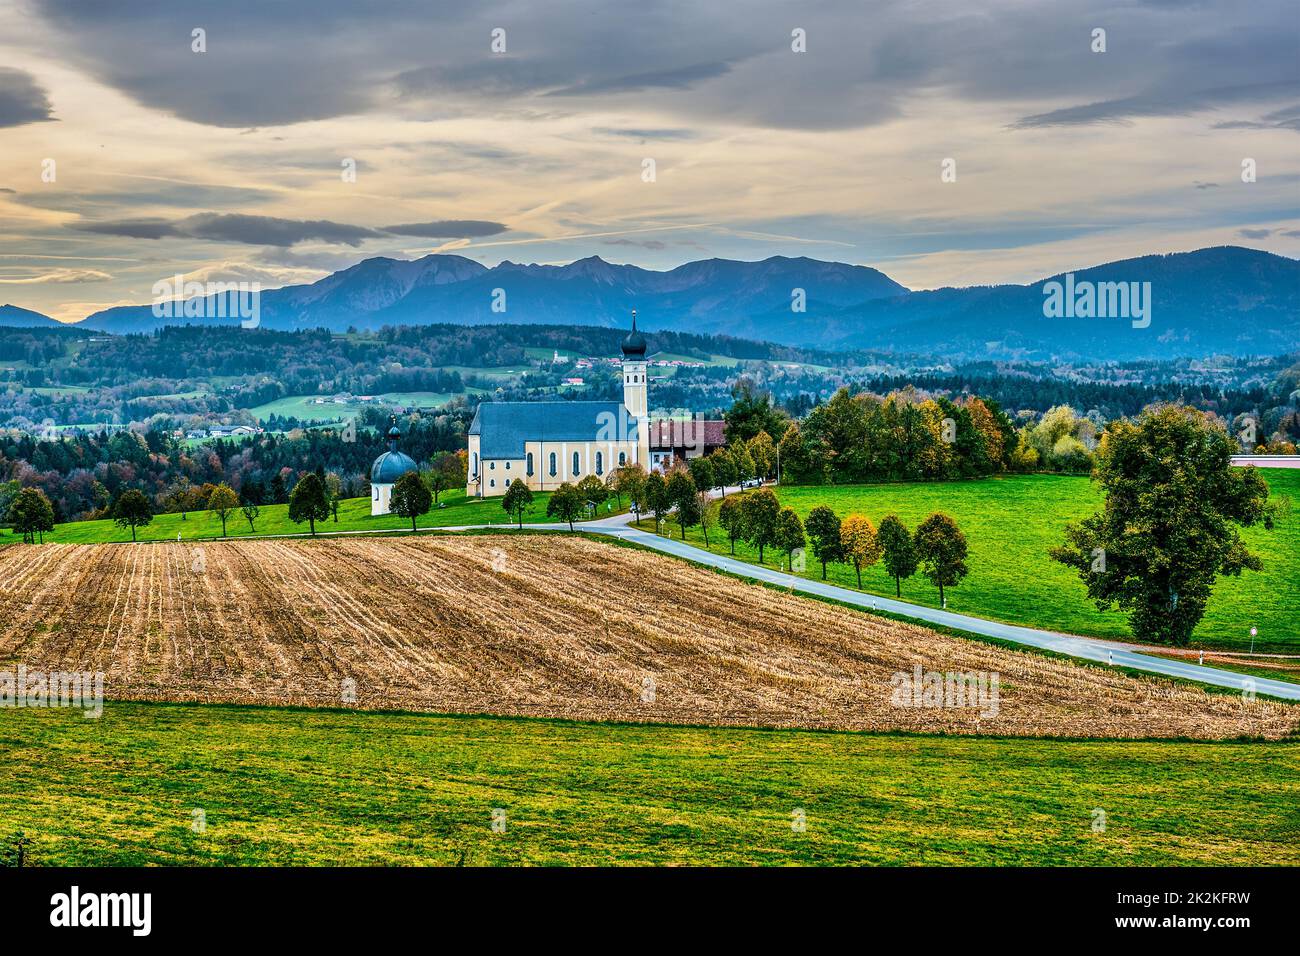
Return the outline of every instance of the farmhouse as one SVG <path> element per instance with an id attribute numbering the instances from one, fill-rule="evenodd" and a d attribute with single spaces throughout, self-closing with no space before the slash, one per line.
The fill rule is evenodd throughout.
<path id="1" fill-rule="evenodd" d="M 389 514 L 391 494 L 394 484 L 402 475 L 419 470 L 414 460 L 396 448 L 401 435 L 394 418 L 388 433 L 388 450 L 373 461 L 371 472 L 371 494 L 372 516 Z"/>

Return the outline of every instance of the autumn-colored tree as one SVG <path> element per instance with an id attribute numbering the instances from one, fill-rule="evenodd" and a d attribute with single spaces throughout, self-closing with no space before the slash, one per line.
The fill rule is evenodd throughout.
<path id="1" fill-rule="evenodd" d="M 738 480 L 735 461 L 725 448 L 716 448 L 709 458 L 712 468 L 715 482 L 721 487 L 724 499 L 726 486 L 736 484 Z"/>
<path id="2" fill-rule="evenodd" d="M 862 568 L 871 566 L 880 558 L 880 548 L 875 528 L 866 516 L 858 514 L 850 514 L 841 521 L 841 545 L 845 559 L 854 566 L 857 578 L 858 589 L 862 587 L 861 576 Z"/>
<path id="3" fill-rule="evenodd" d="M 746 443 L 746 448 L 753 463 L 753 474 L 760 479 L 766 479 L 774 473 L 776 460 L 776 450 L 774 442 L 770 434 L 765 431 L 761 431 Z"/>
<path id="4" fill-rule="evenodd" d="M 672 507 L 667 496 L 665 478 L 660 472 L 653 472 L 647 477 L 645 485 L 645 500 L 644 507 L 651 512 L 655 520 L 655 529 L 657 534 L 661 530 L 660 525 Z"/>
<path id="5" fill-rule="evenodd" d="M 637 516 L 637 523 L 639 524 L 641 512 L 645 507 L 645 493 L 647 476 L 644 467 L 638 463 L 634 463 L 623 466 L 614 472 L 613 486 L 618 496 L 627 496 L 631 505 Z M 618 503 L 621 509 L 621 497 Z"/>

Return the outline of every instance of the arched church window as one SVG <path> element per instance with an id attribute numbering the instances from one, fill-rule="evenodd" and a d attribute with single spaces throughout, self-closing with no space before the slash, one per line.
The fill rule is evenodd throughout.
<path id="1" fill-rule="evenodd" d="M 556 453 L 552 452 L 549 456 L 549 473 L 551 477 L 555 477 L 557 473 L 557 458 Z"/>
<path id="2" fill-rule="evenodd" d="M 533 453 L 529 452 L 527 455 L 526 464 L 526 473 L 530 478 L 534 473 L 534 462 Z"/>
<path id="3" fill-rule="evenodd" d="M 619 467 L 622 467 L 626 465 L 626 452 L 619 452 Z"/>
<path id="4" fill-rule="evenodd" d="M 600 476 L 603 472 L 603 456 L 601 451 L 597 451 L 595 457 L 595 473 Z"/>
<path id="5" fill-rule="evenodd" d="M 572 474 L 576 477 L 580 471 L 580 457 L 579 453 L 575 451 L 573 454 L 572 465 Z"/>
<path id="6" fill-rule="evenodd" d="M 479 473 L 479 457 L 478 453 L 474 453 L 472 463 L 472 477 L 477 477 Z"/>

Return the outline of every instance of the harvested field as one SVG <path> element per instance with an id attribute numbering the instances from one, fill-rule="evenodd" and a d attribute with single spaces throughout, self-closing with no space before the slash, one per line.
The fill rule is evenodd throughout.
<path id="1" fill-rule="evenodd" d="M 200 546 L 171 544 L 11 546 L 0 551 L 0 669 L 104 671 L 108 698 L 341 706 L 344 681 L 355 681 L 357 707 L 723 725 L 1113 737 L 1284 737 L 1300 727 L 1300 708 L 1125 675 L 960 639 L 733 580 L 657 555 L 571 537 L 505 535 L 303 541 L 253 540 Z M 1000 682 L 998 707 L 895 707 L 891 678 L 918 665 L 925 671 L 997 672 Z"/>

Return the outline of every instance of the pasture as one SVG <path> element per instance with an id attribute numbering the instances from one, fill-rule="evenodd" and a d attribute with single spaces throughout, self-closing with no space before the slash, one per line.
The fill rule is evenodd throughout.
<path id="1" fill-rule="evenodd" d="M 419 527 L 428 528 L 475 524 L 506 524 L 512 521 L 501 506 L 501 498 L 477 499 L 468 497 L 460 489 L 439 495 L 442 507 L 435 507 L 416 520 Z M 216 539 L 221 537 L 222 527 L 219 518 L 207 511 L 195 511 L 183 517 L 178 513 L 157 514 L 149 525 L 136 529 L 139 541 L 175 541 L 179 533 L 182 540 Z M 316 532 L 410 530 L 411 520 L 395 515 L 371 516 L 368 497 L 341 500 L 337 522 L 333 518 L 316 524 Z M 240 510 L 227 517 L 226 529 L 229 537 L 251 537 L 263 535 L 307 534 L 309 525 L 293 523 L 288 516 L 288 505 L 262 505 L 252 528 Z M 116 525 L 111 519 L 58 524 L 53 533 L 44 536 L 47 542 L 74 543 L 131 542 L 131 532 Z M 524 524 L 550 522 L 545 513 L 551 492 L 535 492 L 533 504 L 524 518 Z M 20 541 L 21 537 L 6 529 L 0 529 L 0 544 Z"/>
<path id="2" fill-rule="evenodd" d="M 95 721 L 68 710 L 1 710 L 0 857 L 22 831 L 35 865 L 1093 865 L 1300 865 L 1300 743 L 1081 741 L 695 728 L 315 710 L 117 703 Z"/>
<path id="3" fill-rule="evenodd" d="M 948 592 L 948 609 L 1001 621 L 1099 637 L 1131 639 L 1125 615 L 1118 611 L 1098 612 L 1075 573 L 1047 557 L 1050 549 L 1062 543 L 1064 525 L 1098 511 L 1103 500 L 1096 486 L 1084 477 L 1039 475 L 956 482 L 835 486 L 786 486 L 775 489 L 779 499 L 803 518 L 817 505 L 826 505 L 842 517 L 854 511 L 867 515 L 877 527 L 882 517 L 895 512 L 911 530 L 933 511 L 951 514 L 963 531 L 969 543 L 969 577 Z M 1271 532 L 1259 527 L 1244 529 L 1243 540 L 1263 559 L 1264 571 L 1218 580 L 1205 617 L 1194 635 L 1193 646 L 1239 651 L 1250 647 L 1250 627 L 1258 627 L 1256 650 L 1300 654 L 1300 586 L 1300 470 L 1263 470 L 1274 500 L 1290 499 L 1291 507 Z M 902 599 L 925 606 L 938 607 L 938 591 L 920 573 L 902 584 Z M 863 591 L 894 597 L 894 583 L 879 564 L 863 571 Z M 857 587 L 852 566 L 831 565 L 828 579 L 842 586 Z M 721 529 L 713 529 L 711 551 L 725 554 L 729 547 Z M 808 550 L 805 576 L 820 578 L 821 568 Z M 756 562 L 758 552 L 738 542 L 736 556 Z M 688 530 L 687 541 L 705 547 L 700 528 Z M 764 561 L 774 568 L 784 557 L 768 549 Z M 666 523 L 664 531 L 679 536 L 679 528 Z"/>

